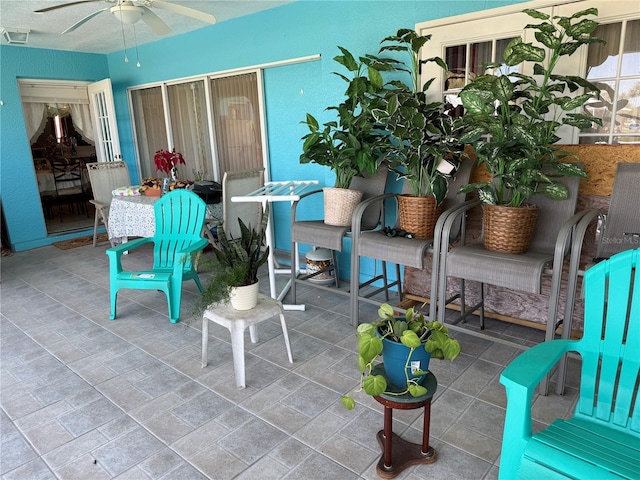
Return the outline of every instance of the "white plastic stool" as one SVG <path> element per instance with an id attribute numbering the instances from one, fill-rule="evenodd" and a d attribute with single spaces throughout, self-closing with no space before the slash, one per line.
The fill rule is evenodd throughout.
<path id="1" fill-rule="evenodd" d="M 235 310 L 230 303 L 221 305 L 217 304 L 215 310 L 208 309 L 203 313 L 202 336 L 202 368 L 206 367 L 208 362 L 208 333 L 209 321 L 212 321 L 229 329 L 231 336 L 234 368 L 237 388 L 245 388 L 244 332 L 248 325 L 252 343 L 256 343 L 258 339 L 256 324 L 279 314 L 288 355 L 289 362 L 293 363 L 292 355 L 284 313 L 281 302 L 263 294 L 258 294 L 258 302 L 255 308 L 248 310 Z"/>

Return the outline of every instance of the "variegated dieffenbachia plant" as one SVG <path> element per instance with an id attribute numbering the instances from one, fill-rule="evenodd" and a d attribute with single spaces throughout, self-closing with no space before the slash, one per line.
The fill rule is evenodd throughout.
<path id="1" fill-rule="evenodd" d="M 528 9 L 523 11 L 538 22 L 524 27 L 534 31 L 537 45 L 525 42 L 519 37 L 511 41 L 504 52 L 504 63 L 487 64 L 490 73 L 478 76 L 461 91 L 460 96 L 465 110 L 463 120 L 465 131 L 460 141 L 473 145 L 479 163 L 484 163 L 492 178 L 488 181 L 474 183 L 463 186 L 461 192 L 466 193 L 478 189 L 479 199 L 485 203 L 518 207 L 534 194 L 541 193 L 553 199 L 566 199 L 568 194 L 565 186 L 557 180 L 562 176 L 587 176 L 584 171 L 576 162 L 575 156 L 554 144 L 559 140 L 558 129 L 564 125 L 579 128 L 590 128 L 594 123 L 601 124 L 599 119 L 588 114 L 583 106 L 599 98 L 599 89 L 581 76 L 555 74 L 556 68 L 563 58 L 575 53 L 581 46 L 604 41 L 592 36 L 599 23 L 589 17 L 598 14 L 597 8 L 588 8 L 569 17 L 551 16 L 539 11 Z M 526 75 L 520 67 L 517 72 L 512 68 L 525 62 L 533 62 L 532 75 Z"/>

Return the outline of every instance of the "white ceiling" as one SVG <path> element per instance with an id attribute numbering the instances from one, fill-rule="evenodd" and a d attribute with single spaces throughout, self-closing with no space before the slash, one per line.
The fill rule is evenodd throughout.
<path id="1" fill-rule="evenodd" d="M 0 0 L 0 27 L 10 30 L 14 28 L 30 29 L 27 47 L 41 48 L 105 54 L 123 49 L 123 40 L 122 25 L 107 9 L 75 30 L 64 35 L 60 33 L 93 12 L 115 5 L 116 0 L 90 0 L 86 3 L 74 5 L 37 15 L 33 11 L 61 4 L 71 3 L 78 0 Z M 256 0 L 252 1 L 230 0 L 163 0 L 168 2 L 188 7 L 214 15 L 218 23 L 289 3 L 295 0 Z M 134 26 L 125 24 L 124 29 L 127 46 L 132 47 L 135 41 L 140 45 L 164 38 L 181 34 L 208 26 L 208 24 L 190 17 L 152 7 L 153 11 L 173 30 L 169 34 L 161 37 L 153 33 L 143 21 L 138 21 Z M 2 36 L 1 44 L 7 44 L 6 39 Z M 141 4 L 143 0 L 136 0 L 136 4 Z M 150 4 L 154 0 L 144 0 Z"/>

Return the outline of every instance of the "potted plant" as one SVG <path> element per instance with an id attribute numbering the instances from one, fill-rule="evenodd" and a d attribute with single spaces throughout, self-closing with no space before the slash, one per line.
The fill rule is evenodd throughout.
<path id="1" fill-rule="evenodd" d="M 176 166 L 179 164 L 185 164 L 185 161 L 181 153 L 177 152 L 174 147 L 170 152 L 162 149 L 156 152 L 154 156 L 154 163 L 157 171 L 159 170 L 170 176 L 174 183 L 177 179 L 177 175 Z"/>
<path id="2" fill-rule="evenodd" d="M 378 149 L 379 132 L 375 128 L 375 122 L 371 114 L 371 104 L 377 102 L 383 88 L 383 81 L 380 71 L 391 67 L 378 61 L 376 57 L 367 55 L 356 60 L 348 50 L 339 46 L 342 55 L 335 56 L 333 60 L 346 68 L 352 74 L 351 78 L 339 73 L 333 72 L 348 83 L 344 101 L 336 106 L 331 106 L 325 109 L 336 112 L 337 118 L 321 125 L 313 115 L 308 114 L 302 123 L 307 125 L 310 132 L 303 137 L 303 152 L 300 156 L 300 164 L 314 163 L 330 167 L 336 176 L 335 189 L 325 188 L 325 223 L 338 226 L 350 225 L 353 210 L 362 197 L 362 192 L 348 189 L 354 176 L 362 176 L 366 173 L 375 174 L 381 161 Z M 334 195 L 346 196 L 346 200 L 336 199 Z"/>
<path id="3" fill-rule="evenodd" d="M 456 171 L 464 154 L 464 144 L 459 139 L 461 131 L 455 120 L 445 112 L 443 102 L 430 102 L 427 97 L 427 91 L 434 78 L 420 86 L 420 70 L 426 64 L 433 63 L 446 70 L 445 62 L 439 56 L 421 61 L 418 53 L 431 36 L 420 36 L 412 29 L 399 29 L 395 35 L 384 38 L 379 52 L 394 51 L 404 52 L 409 58 L 409 63 L 401 61 L 390 63 L 395 71 L 407 73 L 410 81 L 393 80 L 386 85 L 385 93 L 379 107 L 372 110 L 375 120 L 387 131 L 384 159 L 391 170 L 410 184 L 411 195 L 398 195 L 400 228 L 411 233 L 417 238 L 431 238 L 440 208 L 447 192 L 449 179 Z"/>
<path id="4" fill-rule="evenodd" d="M 206 285 L 197 305 L 197 310 L 202 311 L 212 304 L 230 301 L 233 307 L 238 310 L 247 310 L 255 307 L 257 303 L 257 295 L 259 290 L 258 269 L 267 261 L 269 254 L 269 246 L 265 247 L 266 233 L 268 217 L 268 210 L 264 210 L 259 228 L 257 229 L 247 225 L 238 217 L 241 234 L 239 239 L 229 239 L 226 234 L 222 225 L 218 225 L 217 232 L 219 247 L 213 249 L 215 261 L 205 262 L 212 268 L 212 274 Z"/>
<path id="5" fill-rule="evenodd" d="M 477 191 L 484 208 L 485 226 L 490 223 L 496 209 L 507 210 L 505 215 L 523 213 L 532 217 L 528 222 L 531 228 L 522 228 L 522 223 L 503 220 L 502 225 L 517 225 L 515 234 L 532 233 L 538 210 L 527 206 L 526 202 L 532 195 L 540 193 L 554 199 L 567 199 L 567 188 L 556 180 L 560 176 L 568 175 L 586 177 L 586 173 L 577 164 L 567 161 L 576 157 L 555 145 L 558 140 L 557 131 L 563 125 L 580 128 L 590 128 L 593 123 L 601 124 L 600 120 L 588 114 L 573 112 L 600 95 L 597 87 L 579 76 L 568 76 L 555 73 L 556 66 L 563 57 L 573 54 L 580 46 L 603 40 L 590 36 L 599 24 L 585 16 L 597 15 L 597 9 L 591 8 L 568 17 L 552 16 L 528 8 L 524 13 L 541 22 L 524 27 L 535 31 L 535 38 L 542 45 L 538 46 L 515 38 L 504 51 L 504 65 L 497 63 L 487 65 L 493 72 L 478 76 L 461 91 L 460 96 L 465 111 L 463 118 L 465 132 L 460 140 L 473 145 L 479 163 L 485 165 L 491 177 L 488 181 L 473 183 L 462 187 L 461 192 Z M 501 234 L 502 242 L 491 241 L 491 231 L 485 228 L 485 247 L 491 250 L 522 253 L 528 249 L 528 242 L 520 239 L 520 247 L 512 249 L 504 240 L 506 234 Z M 516 73 L 511 67 L 533 61 L 533 75 L 525 75 L 520 67 Z M 583 93 L 572 97 L 565 92 L 574 92 L 581 88 L 585 89 Z"/>
<path id="6" fill-rule="evenodd" d="M 459 355 L 461 349 L 458 341 L 450 337 L 447 328 L 437 321 L 427 321 L 426 317 L 412 308 L 408 309 L 404 317 L 396 317 L 390 304 L 383 304 L 379 309 L 378 314 L 380 318 L 379 322 L 360 324 L 357 329 L 358 341 L 358 362 L 361 373 L 360 390 L 370 395 L 379 395 L 383 393 L 391 395 L 400 395 L 409 394 L 414 397 L 418 397 L 426 393 L 426 389 L 421 384 L 427 374 L 430 358 L 453 360 Z M 355 400 L 349 395 L 341 397 L 342 403 L 348 409 L 355 408 Z M 384 374 L 377 373 L 375 361 L 380 355 L 384 359 Z"/>

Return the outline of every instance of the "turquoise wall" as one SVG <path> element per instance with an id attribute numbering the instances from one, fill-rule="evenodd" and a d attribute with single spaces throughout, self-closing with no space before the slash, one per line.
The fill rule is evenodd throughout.
<path id="1" fill-rule="evenodd" d="M 12 244 L 16 251 L 47 244 L 60 238 L 47 238 L 17 90 L 16 77 L 97 80 L 109 76 L 112 81 L 123 158 L 128 162 L 134 178 L 137 165 L 126 89 L 131 86 L 221 71 L 316 54 L 321 54 L 321 60 L 266 69 L 264 73 L 269 153 L 272 179 L 318 179 L 322 184 L 333 185 L 333 176 L 327 168 L 314 165 L 300 165 L 301 137 L 307 132 L 300 122 L 308 111 L 323 121 L 329 118 L 323 109 L 340 101 L 346 84 L 330 72 L 341 69 L 332 59 L 338 53 L 337 44 L 356 54 L 377 53 L 381 39 L 403 27 L 412 28 L 419 22 L 516 3 L 520 0 L 489 1 L 463 0 L 448 2 L 438 0 L 388 1 L 300 1 L 249 16 L 216 24 L 182 36 L 165 39 L 139 47 L 140 68 L 136 67 L 134 48 L 128 50 L 129 62 L 125 64 L 123 51 L 105 56 L 68 53 L 7 46 L 0 47 L 2 70 L 0 96 L 6 104 L 0 108 L 2 175 L 2 197 Z M 277 249 L 289 250 L 289 225 L 288 206 L 278 205 L 275 212 Z M 306 213 L 321 215 L 321 203 L 316 201 Z M 348 257 L 344 257 L 340 265 L 348 267 Z"/>
<path id="2" fill-rule="evenodd" d="M 29 249 L 49 244 L 62 239 L 77 237 L 79 233 L 54 236 L 47 236 L 45 222 L 41 206 L 34 165 L 32 159 L 29 140 L 27 136 L 17 80 L 21 78 L 54 80 L 97 81 L 109 77 L 107 58 L 103 55 L 80 53 L 0 45 L 0 99 L 3 103 L 0 107 L 0 195 L 12 248 L 17 251 Z"/>

